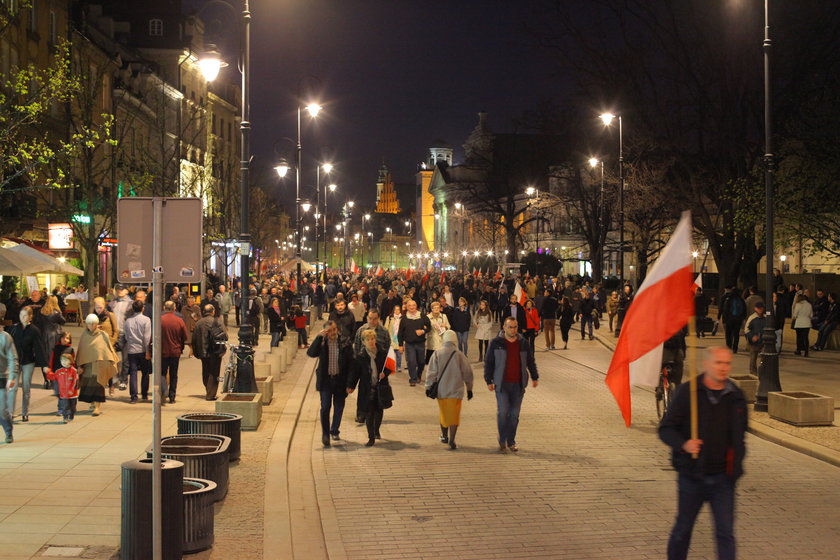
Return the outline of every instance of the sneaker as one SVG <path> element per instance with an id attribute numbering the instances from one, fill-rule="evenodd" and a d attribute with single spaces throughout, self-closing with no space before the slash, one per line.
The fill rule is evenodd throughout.
<path id="1" fill-rule="evenodd" d="M 63 424 L 67 424 L 68 422 L 68 418 L 64 417 L 63 420 Z"/>
<path id="2" fill-rule="evenodd" d="M 518 447 L 514 444 L 515 445 L 509 445 L 508 448 L 515 453 L 519 451 Z"/>
<path id="3" fill-rule="evenodd" d="M 440 442 L 445 444 L 450 442 L 449 441 L 448 436 L 441 435 L 440 437 L 439 435 Z"/>
<path id="4" fill-rule="evenodd" d="M 126 383 L 120 383 L 119 386 L 119 390 L 123 391 L 128 389 Z"/>
<path id="5" fill-rule="evenodd" d="M 337 434 L 332 434 L 331 436 L 332 440 L 337 441 L 341 440 L 340 439 L 340 436 Z"/>
<path id="6" fill-rule="evenodd" d="M 5 441 L 8 444 L 10 444 L 14 442 L 14 439 L 12 435 L 10 434 L 6 436 Z"/>

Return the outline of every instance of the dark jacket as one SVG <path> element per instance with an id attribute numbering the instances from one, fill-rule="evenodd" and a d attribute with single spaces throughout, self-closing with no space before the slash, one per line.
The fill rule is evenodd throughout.
<path id="1" fill-rule="evenodd" d="M 284 324 L 284 319 L 286 315 L 285 307 L 282 301 L 279 304 L 280 314 L 278 314 L 273 307 L 268 307 L 266 312 L 269 323 L 269 332 L 274 333 L 283 332 L 285 331 Z"/>
<path id="2" fill-rule="evenodd" d="M 308 357 L 317 357 L 319 360 L 316 371 L 316 390 L 321 391 L 329 388 L 327 381 L 329 377 L 328 369 L 329 361 L 329 344 L 325 337 L 321 335 L 317 335 L 307 350 Z M 339 350 L 338 361 L 339 372 L 336 376 L 336 381 L 333 387 L 337 391 L 346 392 L 347 385 L 350 372 L 354 365 L 351 347 L 338 345 Z"/>
<path id="3" fill-rule="evenodd" d="M 527 330 L 525 309 L 518 302 L 516 305 L 516 317 L 518 328 L 518 333 L 523 333 Z M 503 325 L 507 317 L 511 316 L 511 304 L 508 302 L 501 310 L 501 324 Z"/>
<path id="4" fill-rule="evenodd" d="M 196 324 L 192 335 L 191 344 L 193 354 L 196 358 L 203 359 L 201 358 L 213 357 L 207 355 L 210 328 L 213 323 L 217 323 L 223 327 L 223 324 L 220 319 L 216 317 L 209 316 L 201 318 Z"/>
<path id="5" fill-rule="evenodd" d="M 726 323 L 739 323 L 743 322 L 747 315 L 746 302 L 741 298 L 739 294 L 734 291 L 723 295 L 718 315 L 718 319 L 722 319 Z M 739 309 L 734 309 L 736 307 Z"/>
<path id="6" fill-rule="evenodd" d="M 507 351 L 504 336 L 499 336 L 490 341 L 484 363 L 484 378 L 487 385 L 494 384 L 497 392 L 501 390 L 506 365 Z M 535 382 L 539 377 L 533 351 L 530 347 L 527 340 L 523 336 L 518 335 L 519 340 L 521 371 L 521 381 L 523 390 L 527 387 L 529 375 Z"/>
<path id="7" fill-rule="evenodd" d="M 344 313 L 340 314 L 333 310 L 329 315 L 329 320 L 335 321 L 338 328 L 339 340 L 342 346 L 352 346 L 355 332 L 355 319 L 353 313 L 349 311 L 346 307 Z"/>
<path id="8" fill-rule="evenodd" d="M 430 321 L 427 315 L 423 314 L 418 318 L 413 319 L 409 318 L 405 313 L 399 327 L 398 336 L 400 347 L 407 343 L 414 343 L 425 342 L 427 333 L 431 330 L 431 326 Z M 416 331 L 421 329 L 425 331 L 423 335 L 417 335 Z"/>
<path id="9" fill-rule="evenodd" d="M 368 409 L 373 393 L 374 386 L 371 381 L 371 371 L 370 358 L 366 351 L 364 351 L 354 359 L 353 363 L 347 383 L 347 388 L 355 390 L 358 384 L 358 408 L 359 412 L 366 413 Z M 382 372 L 388 351 L 377 348 L 375 361 L 378 372 Z M 387 374 L 384 379 L 378 382 L 388 384 L 388 379 Z"/>
<path id="10" fill-rule="evenodd" d="M 543 298 L 542 303 L 539 307 L 540 317 L 545 320 L 546 319 L 552 320 L 557 318 L 557 314 L 559 303 L 557 299 L 553 296 L 549 296 Z"/>
<path id="11" fill-rule="evenodd" d="M 700 476 L 704 474 L 706 457 L 702 445 L 697 460 L 682 449 L 683 444 L 691 438 L 690 413 L 690 383 L 683 383 L 677 388 L 670 406 L 658 429 L 660 439 L 672 448 L 672 465 L 679 473 Z M 745 397 L 740 389 L 728 380 L 721 396 L 721 403 L 729 407 L 730 447 L 727 451 L 726 473 L 736 479 L 743 474 L 743 461 L 745 454 L 744 438 L 748 422 Z M 697 377 L 698 424 L 698 438 L 702 440 L 706 438 L 711 404 L 709 398 L 710 394 L 703 381 L 703 375 Z"/>
<path id="12" fill-rule="evenodd" d="M 560 304 L 558 311 L 558 315 L 559 321 L 561 328 L 570 327 L 575 321 L 575 316 L 574 309 L 573 305 L 570 303 L 567 305 Z"/>
<path id="13" fill-rule="evenodd" d="M 12 337 L 14 341 L 20 365 L 34 363 L 36 367 L 48 367 L 48 361 L 41 332 L 34 324 L 30 324 L 24 329 L 19 322 L 10 328 L 8 332 Z"/>
<path id="14" fill-rule="evenodd" d="M 451 329 L 456 332 L 466 332 L 470 330 L 472 320 L 468 307 L 463 310 L 459 307 L 452 308 L 449 318 Z"/>

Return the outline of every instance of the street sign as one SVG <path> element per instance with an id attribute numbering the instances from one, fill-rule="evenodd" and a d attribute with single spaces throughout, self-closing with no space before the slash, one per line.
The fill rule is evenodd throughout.
<path id="1" fill-rule="evenodd" d="M 199 282 L 202 274 L 202 202 L 200 198 L 163 198 L 162 227 L 163 250 L 161 256 L 164 282 L 175 283 Z M 118 199 L 117 257 L 118 277 L 120 283 L 151 283 L 153 275 L 153 198 L 141 197 L 130 197 Z"/>

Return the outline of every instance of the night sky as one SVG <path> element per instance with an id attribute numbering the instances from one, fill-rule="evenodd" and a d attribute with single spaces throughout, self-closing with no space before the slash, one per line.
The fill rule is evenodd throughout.
<path id="1" fill-rule="evenodd" d="M 517 2 L 497 0 L 252 0 L 252 89 L 251 98 L 255 168 L 265 168 L 276 159 L 275 150 L 292 157 L 293 144 L 280 138 L 296 136 L 295 113 L 299 87 L 304 93 L 314 91 L 326 110 L 313 122 L 303 116 L 304 187 L 314 185 L 315 157 L 335 163 L 334 181 L 345 196 L 372 205 L 378 169 L 384 158 L 397 183 L 413 183 L 417 164 L 424 159 L 433 140 L 443 139 L 456 148 L 455 162 L 461 161 L 461 145 L 477 123 L 478 110 L 488 111 L 491 130 L 504 133 L 513 130 L 512 120 L 536 105 L 539 100 L 556 94 L 551 77 L 552 64 L 545 53 L 534 51 L 522 25 L 538 2 Z M 294 180 L 275 184 L 281 198 L 294 193 Z M 236 35 L 232 25 L 225 32 Z M 229 48 L 236 49 L 235 38 Z"/>

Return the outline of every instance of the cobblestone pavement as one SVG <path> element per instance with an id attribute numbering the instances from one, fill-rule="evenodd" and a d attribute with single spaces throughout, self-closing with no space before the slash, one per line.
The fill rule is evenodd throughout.
<path id="1" fill-rule="evenodd" d="M 580 341 L 573 337 L 568 351 L 537 352 L 541 383 L 526 392 L 518 435 L 519 454 L 500 454 L 495 444 L 495 398 L 487 390 L 477 363 L 475 398 L 464 404 L 456 452 L 438 442 L 437 406 L 418 388 L 409 388 L 405 372 L 394 378 L 395 406 L 385 412 L 381 442 L 367 449 L 365 427 L 353 424 L 354 399 L 349 399 L 340 444 L 323 450 L 317 428 L 301 431 L 295 437 L 307 437 L 308 446 L 294 445 L 291 460 L 313 477 L 319 501 L 303 511 L 321 518 L 322 534 L 310 533 L 312 539 L 324 538 L 331 559 L 484 558 L 662 559 L 676 504 L 675 474 L 670 467 L 667 448 L 657 440 L 653 394 L 643 390 L 633 390 L 635 426 L 627 430 L 603 381 L 611 353 L 595 341 Z M 784 559 L 828 559 L 840 557 L 840 469 L 748 435 L 746 473 L 738 485 L 736 533 L 741 558 Z M 705 509 L 697 523 L 690 559 L 715 558 L 710 516 Z M 304 411 L 318 410 L 310 398 Z"/>

